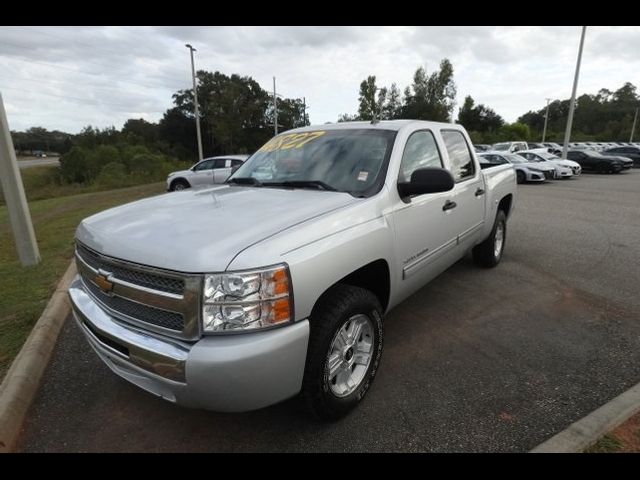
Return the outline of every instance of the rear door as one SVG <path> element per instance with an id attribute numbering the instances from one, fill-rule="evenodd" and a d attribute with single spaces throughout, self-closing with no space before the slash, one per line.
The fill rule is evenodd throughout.
<path id="1" fill-rule="evenodd" d="M 216 159 L 214 167 L 214 183 L 218 184 L 220 183 L 224 183 L 229 176 L 231 172 L 231 159 Z"/>
<path id="2" fill-rule="evenodd" d="M 455 180 L 455 187 L 449 200 L 454 204 L 450 206 L 448 222 L 455 226 L 458 236 L 458 247 L 460 255 L 476 244 L 483 230 L 485 213 L 485 202 L 486 194 L 483 180 L 480 170 L 476 166 L 470 146 L 464 134 L 459 130 L 442 129 L 441 133 L 444 144 L 450 170 Z"/>

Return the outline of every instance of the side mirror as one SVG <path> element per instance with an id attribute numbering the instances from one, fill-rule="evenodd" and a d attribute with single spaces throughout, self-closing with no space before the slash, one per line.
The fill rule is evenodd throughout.
<path id="1" fill-rule="evenodd" d="M 451 173 L 447 170 L 440 168 L 422 168 L 414 171 L 411 176 L 410 182 L 399 182 L 397 186 L 399 194 L 403 198 L 422 194 L 443 192 L 452 190 L 455 182 Z"/>

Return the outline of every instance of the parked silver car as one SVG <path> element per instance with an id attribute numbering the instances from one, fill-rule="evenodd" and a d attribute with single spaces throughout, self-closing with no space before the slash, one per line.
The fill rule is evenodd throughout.
<path id="1" fill-rule="evenodd" d="M 516 177 L 517 183 L 532 182 L 542 182 L 554 179 L 556 175 L 556 170 L 554 166 L 529 161 L 517 154 L 501 152 L 485 152 L 478 155 L 480 162 L 497 165 L 502 164 L 512 164 L 516 172 Z"/>
<path id="2" fill-rule="evenodd" d="M 546 151 L 546 149 L 538 149 L 534 150 L 520 151 L 517 154 L 521 156 L 530 162 L 538 163 L 539 162 L 550 164 L 556 167 L 556 174 L 557 178 L 570 178 L 576 175 L 580 175 L 582 170 L 580 164 L 571 160 L 566 160 Z"/>
<path id="3" fill-rule="evenodd" d="M 166 182 L 168 191 L 175 191 L 197 186 L 205 185 L 220 184 L 225 182 L 234 169 L 242 165 L 249 155 L 228 155 L 207 158 L 197 163 L 189 169 L 170 173 Z"/>

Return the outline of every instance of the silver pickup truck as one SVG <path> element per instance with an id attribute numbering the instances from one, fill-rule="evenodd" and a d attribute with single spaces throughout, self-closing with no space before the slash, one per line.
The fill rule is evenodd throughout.
<path id="1" fill-rule="evenodd" d="M 398 120 L 373 123 L 357 122 L 295 129 L 276 136 L 249 158 L 223 185 L 195 188 L 145 199 L 99 213 L 82 221 L 76 232 L 76 258 L 79 274 L 69 289 L 75 318 L 91 347 L 114 372 L 143 389 L 177 404 L 220 411 L 245 411 L 268 406 L 302 392 L 312 412 L 324 419 L 338 419 L 361 401 L 377 373 L 383 346 L 383 316 L 391 309 L 469 252 L 482 267 L 497 266 L 504 252 L 508 218 L 515 206 L 516 177 L 511 164 L 481 170 L 467 133 L 460 125 L 419 121 Z"/>

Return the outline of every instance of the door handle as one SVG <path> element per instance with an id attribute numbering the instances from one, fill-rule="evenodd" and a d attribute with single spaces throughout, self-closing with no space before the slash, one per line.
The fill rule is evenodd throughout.
<path id="1" fill-rule="evenodd" d="M 454 208 L 458 205 L 456 203 L 449 200 L 447 200 L 443 206 L 441 210 L 446 211 Z"/>
<path id="2" fill-rule="evenodd" d="M 478 188 L 475 193 L 475 196 L 478 197 L 484 195 L 485 191 L 484 189 L 480 188 Z"/>

